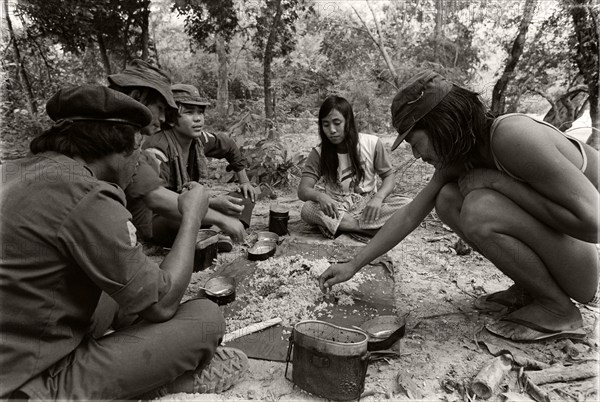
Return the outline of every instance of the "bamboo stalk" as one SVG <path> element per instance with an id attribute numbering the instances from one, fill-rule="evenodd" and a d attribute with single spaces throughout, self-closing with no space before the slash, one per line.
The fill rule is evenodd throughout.
<path id="1" fill-rule="evenodd" d="M 250 325 L 240 329 L 234 331 L 225 335 L 223 339 L 223 343 L 226 343 L 243 336 L 251 334 L 281 323 L 282 319 L 278 317 L 272 319 Z"/>

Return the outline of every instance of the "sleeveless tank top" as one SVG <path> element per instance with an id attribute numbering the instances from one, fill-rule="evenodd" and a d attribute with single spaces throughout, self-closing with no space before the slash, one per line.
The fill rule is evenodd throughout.
<path id="1" fill-rule="evenodd" d="M 580 169 L 583 173 L 586 170 L 588 161 L 587 159 L 587 155 L 584 149 L 583 143 L 576 138 L 569 135 L 559 130 L 551 124 L 544 121 L 538 120 L 524 114 L 518 113 L 510 113 L 497 117 L 492 124 L 490 132 L 490 144 L 498 124 L 506 117 L 519 116 L 524 116 L 536 122 L 547 126 L 553 129 L 575 144 L 578 148 L 582 156 L 583 160 L 582 167 L 581 165 Z M 492 148 L 492 155 L 495 164 L 498 169 L 513 178 L 520 181 L 522 180 L 518 178 L 513 175 L 505 168 L 502 165 L 498 160 Z"/>

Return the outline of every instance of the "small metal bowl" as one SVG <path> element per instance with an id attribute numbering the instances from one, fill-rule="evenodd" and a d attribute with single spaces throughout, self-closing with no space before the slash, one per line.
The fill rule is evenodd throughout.
<path id="1" fill-rule="evenodd" d="M 221 276 L 211 278 L 207 281 L 204 287 L 204 290 L 206 297 L 219 305 L 225 305 L 235 300 L 235 292 L 236 284 L 234 278 Z"/>
<path id="2" fill-rule="evenodd" d="M 367 335 L 369 337 L 368 346 L 368 350 L 371 351 L 381 350 L 390 348 L 394 343 L 404 336 L 406 322 L 405 317 L 400 317 L 393 315 L 387 315 L 385 316 L 380 316 L 364 322 L 360 327 Z"/>
<path id="3" fill-rule="evenodd" d="M 257 241 L 270 242 L 278 243 L 280 239 L 278 235 L 276 233 L 267 231 L 257 232 Z"/>
<path id="4" fill-rule="evenodd" d="M 254 246 L 248 249 L 248 259 L 252 261 L 260 261 L 265 260 L 271 257 L 275 254 L 276 248 L 276 243 L 269 241 L 257 241 Z"/>

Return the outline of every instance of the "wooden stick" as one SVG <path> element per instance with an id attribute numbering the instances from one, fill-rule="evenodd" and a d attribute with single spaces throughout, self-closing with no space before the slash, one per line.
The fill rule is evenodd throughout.
<path id="1" fill-rule="evenodd" d="M 223 343 L 226 343 L 243 336 L 251 334 L 281 323 L 282 319 L 278 317 L 272 319 L 250 325 L 240 329 L 234 331 L 225 335 L 223 339 Z"/>
<path id="2" fill-rule="evenodd" d="M 532 371 L 526 372 L 527 377 L 534 383 L 538 385 L 557 382 L 565 382 L 595 377 L 598 376 L 598 361 L 591 361 L 584 363 L 566 367 L 564 366 L 553 367 L 538 371 Z"/>

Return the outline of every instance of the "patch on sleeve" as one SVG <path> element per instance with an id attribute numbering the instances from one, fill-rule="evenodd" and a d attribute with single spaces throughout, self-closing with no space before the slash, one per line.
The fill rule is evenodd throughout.
<path id="1" fill-rule="evenodd" d="M 131 221 L 127 221 L 127 225 L 129 236 L 130 244 L 131 248 L 137 245 L 137 236 L 136 234 L 137 230 L 134 225 Z"/>

